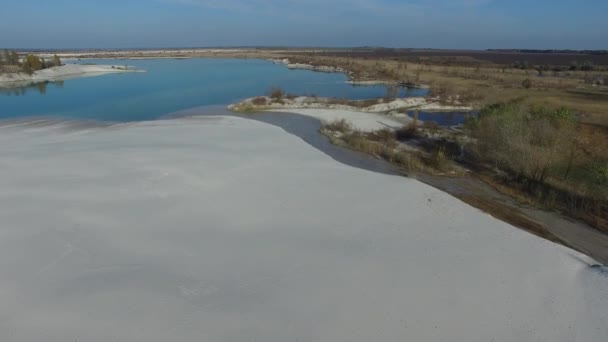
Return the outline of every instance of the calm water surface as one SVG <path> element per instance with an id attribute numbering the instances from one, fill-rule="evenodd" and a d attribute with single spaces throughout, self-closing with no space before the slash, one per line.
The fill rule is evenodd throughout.
<path id="1" fill-rule="evenodd" d="M 290 70 L 283 66 L 260 60 L 224 59 L 204 59 L 110 60 L 83 60 L 76 63 L 89 63 L 133 66 L 148 71 L 144 73 L 111 74 L 95 77 L 67 80 L 63 82 L 49 83 L 18 89 L 0 91 L 0 119 L 8 119 L 47 116 L 61 118 L 87 119 L 124 122 L 156 119 L 166 114 L 198 106 L 225 105 L 245 98 L 265 94 L 272 86 L 278 86 L 291 93 L 305 95 L 313 94 L 325 97 L 340 97 L 352 99 L 362 99 L 384 96 L 387 90 L 382 86 L 354 86 L 347 84 L 345 75 L 313 72 L 304 70 Z M 399 96 L 424 96 L 427 90 L 415 89 L 402 89 Z"/>
<path id="2" fill-rule="evenodd" d="M 433 122 L 440 126 L 446 127 L 450 127 L 460 125 L 464 123 L 469 117 L 478 115 L 478 112 L 427 112 L 421 111 L 417 113 L 418 115 L 418 119 L 425 122 Z M 411 118 L 415 117 L 415 111 L 409 111 L 408 114 Z"/>

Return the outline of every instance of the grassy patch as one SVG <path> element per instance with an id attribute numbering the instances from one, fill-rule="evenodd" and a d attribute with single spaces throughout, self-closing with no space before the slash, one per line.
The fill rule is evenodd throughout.
<path id="1" fill-rule="evenodd" d="M 402 148 L 398 143 L 396 132 L 390 129 L 384 129 L 371 132 L 362 132 L 353 130 L 352 125 L 344 120 L 338 120 L 323 125 L 321 131 L 331 139 L 332 143 L 346 147 L 356 151 L 362 152 L 386 161 L 401 168 L 408 173 L 413 174 L 420 172 L 424 172 L 432 174 L 441 174 L 454 171 L 453 164 L 447 155 L 442 150 L 438 153 L 425 153 L 421 151 L 407 150 Z"/>
<path id="2" fill-rule="evenodd" d="M 324 129 L 325 129 L 332 132 L 339 132 L 343 133 L 352 131 L 353 129 L 352 125 L 348 121 L 344 119 L 339 119 L 341 120 L 337 120 L 324 124 Z"/>

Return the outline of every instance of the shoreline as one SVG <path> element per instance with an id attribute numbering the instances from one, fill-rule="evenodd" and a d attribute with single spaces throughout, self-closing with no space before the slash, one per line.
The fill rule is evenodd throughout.
<path id="1" fill-rule="evenodd" d="M 293 62 L 286 56 L 294 52 L 288 49 L 268 50 L 254 48 L 232 49 L 168 49 L 146 50 L 69 51 L 53 53 L 44 51 L 40 52 L 31 52 L 42 57 L 51 57 L 56 54 L 63 60 L 109 59 L 135 60 L 158 59 L 182 59 L 207 58 L 262 59 L 277 64 L 283 65 L 288 68 L 294 70 L 307 70 L 316 72 L 335 73 L 344 73 L 348 78 L 347 83 L 356 86 L 367 86 L 372 85 L 395 86 L 424 89 L 430 89 L 430 85 L 400 82 L 392 80 L 374 79 L 359 79 L 350 71 L 340 67 Z M 297 53 L 315 53 L 324 50 L 314 49 L 301 49 Z"/>
<path id="2" fill-rule="evenodd" d="M 516 199 L 502 192 L 484 179 L 482 175 L 478 175 L 465 168 L 465 173 L 447 174 L 434 174 L 423 171 L 408 172 L 407 177 L 412 177 L 458 198 L 464 202 L 516 227 L 548 240 L 577 250 L 601 261 L 604 265 L 608 265 L 608 235 L 579 219 L 566 216 L 561 213 L 541 208 L 523 205 Z M 342 142 L 341 138 L 344 133 L 323 131 L 323 126 L 338 123 L 342 121 L 355 132 L 376 134 L 376 132 L 386 129 L 394 131 L 413 121 L 408 117 L 400 123 L 396 118 L 368 111 L 354 110 L 324 106 L 323 108 L 275 108 L 265 111 L 270 113 L 274 112 L 295 115 L 303 115 L 319 120 L 322 125 L 319 134 L 324 136 L 330 140 L 334 146 L 350 149 L 356 152 L 381 160 L 390 165 L 397 166 L 377 156 L 355 149 Z M 405 144 L 402 148 L 411 153 L 412 146 Z M 259 114 L 255 113 L 247 116 L 253 118 Z M 457 162 L 454 166 L 464 167 Z"/>
<path id="3" fill-rule="evenodd" d="M 459 112 L 470 112 L 474 111 L 474 107 L 445 105 L 441 104 L 437 98 L 423 97 L 411 97 L 388 100 L 380 98 L 365 100 L 351 100 L 330 98 L 303 96 L 295 96 L 284 94 L 280 97 L 262 96 L 248 98 L 233 104 L 228 105 L 227 109 L 237 112 L 241 112 L 275 110 L 289 110 L 312 109 L 335 110 L 345 110 L 355 112 L 383 114 L 387 114 L 394 117 L 402 117 L 402 114 L 408 111 Z"/>
<path id="4" fill-rule="evenodd" d="M 110 65 L 93 65 L 71 64 L 66 64 L 61 66 L 44 69 L 36 71 L 31 75 L 23 72 L 17 73 L 0 74 L 0 88 L 10 88 L 26 86 L 35 83 L 57 81 L 79 78 L 99 76 L 107 74 L 120 73 L 145 72 L 144 70 L 132 69 L 124 66 Z"/>
<path id="5" fill-rule="evenodd" d="M 355 77 L 354 73 L 349 70 L 340 67 L 324 65 L 315 65 L 307 63 L 297 63 L 291 62 L 289 58 L 284 58 L 280 59 L 274 58 L 266 58 L 275 64 L 283 65 L 289 69 L 295 70 L 295 69 L 315 71 L 315 72 L 334 73 L 342 73 L 346 75 L 348 79 L 346 83 L 355 86 L 372 86 L 376 85 L 385 86 L 402 87 L 422 89 L 430 89 L 430 85 L 385 80 L 377 79 L 359 79 Z"/>
<path id="6" fill-rule="evenodd" d="M 277 110 L 254 113 L 240 113 L 227 110 L 225 106 L 203 106 L 170 113 L 160 119 L 142 122 L 151 123 L 201 117 L 234 117 L 257 121 L 281 128 L 287 132 L 302 139 L 307 143 L 342 164 L 377 173 L 390 174 L 419 181 L 457 198 L 465 203 L 517 228 L 552 242 L 578 251 L 592 258 L 603 265 L 608 265 L 608 236 L 579 220 L 573 220 L 555 212 L 522 205 L 474 176 L 440 176 L 421 173 L 405 175 L 398 167 L 377 157 L 336 144 L 330 138 L 319 131 L 323 123 L 338 118 L 345 118 L 354 114 L 371 116 L 371 120 L 358 121 L 362 130 L 372 131 L 376 128 L 386 128 L 385 124 L 373 127 L 377 113 L 352 112 L 341 110 L 326 110 L 321 112 L 309 109 L 291 110 Z M 21 129 L 29 127 L 56 129 L 60 131 L 118 128 L 135 125 L 139 122 L 104 122 L 82 119 L 64 118 L 35 117 L 27 118 L 0 120 L 0 128 L 9 129 Z M 519 219 L 513 220 L 499 214 L 507 209 Z M 306 117 L 304 124 L 299 120 L 295 125 L 291 118 Z M 305 124 L 309 120 L 319 123 L 317 125 Z"/>

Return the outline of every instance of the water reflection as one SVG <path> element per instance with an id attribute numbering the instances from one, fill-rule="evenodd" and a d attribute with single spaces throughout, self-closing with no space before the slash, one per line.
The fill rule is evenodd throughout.
<path id="1" fill-rule="evenodd" d="M 48 86 L 52 85 L 58 88 L 63 88 L 64 84 L 64 80 L 58 80 L 56 81 L 49 81 L 29 83 L 17 87 L 7 88 L 0 88 L 0 94 L 7 96 L 23 96 L 27 94 L 31 89 L 36 90 L 39 94 L 44 95 L 46 94 Z"/>

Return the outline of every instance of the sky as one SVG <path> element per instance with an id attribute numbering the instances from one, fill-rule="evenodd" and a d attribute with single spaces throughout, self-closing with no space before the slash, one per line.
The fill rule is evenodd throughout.
<path id="1" fill-rule="evenodd" d="M 477 49 L 500 48 L 575 49 L 608 49 L 608 0 L 255 0 L 0 0 L 0 48 L 126 48 L 240 46 L 313 46 L 336 47 L 373 46 L 423 48 Z"/>

